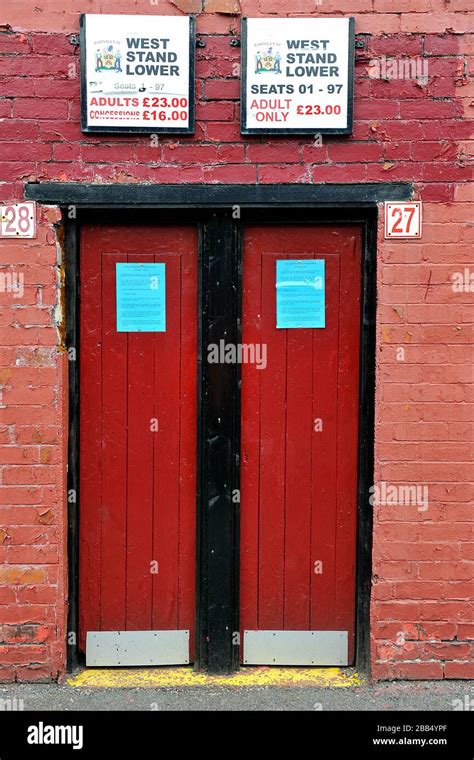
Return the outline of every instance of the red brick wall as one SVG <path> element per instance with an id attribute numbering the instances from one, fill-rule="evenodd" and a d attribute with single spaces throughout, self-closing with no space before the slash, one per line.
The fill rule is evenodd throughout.
<path id="1" fill-rule="evenodd" d="M 26 181 L 266 183 L 307 182 L 414 181 L 415 197 L 424 200 L 423 240 L 385 243 L 380 229 L 378 252 L 376 443 L 375 484 L 417 484 L 428 487 L 428 507 L 375 505 L 374 512 L 373 590 L 371 611 L 373 675 L 377 678 L 463 678 L 474 677 L 472 392 L 473 374 L 473 293 L 453 291 L 452 275 L 473 266 L 472 239 L 473 198 L 469 155 L 474 89 L 468 74 L 474 59 L 467 0 L 325 0 L 315 9 L 314 0 L 254 0 L 242 3 L 243 15 L 286 15 L 291 4 L 292 15 L 356 15 L 356 33 L 368 35 L 368 50 L 357 53 L 354 134 L 346 139 L 327 138 L 319 148 L 306 138 L 241 138 L 239 131 L 239 51 L 228 43 L 240 26 L 240 16 L 209 13 L 209 8 L 228 9 L 229 1 L 207 0 L 207 10 L 197 17 L 197 32 L 205 37 L 207 47 L 197 50 L 197 127 L 195 137 L 160 136 L 158 147 L 151 147 L 148 136 L 84 136 L 79 129 L 79 56 L 68 35 L 78 31 L 78 12 L 180 13 L 176 5 L 104 0 L 90 3 L 18 0 L 2 7 L 0 25 L 0 201 L 23 198 Z M 65 440 L 67 359 L 61 348 L 55 210 L 43 207 L 37 240 L 1 242 L 0 272 L 23 273 L 26 291 L 21 299 L 0 292 L 0 680 L 52 679 L 64 673 L 66 622 L 66 529 Z M 373 79 L 374 60 L 422 57 L 428 64 L 428 84 L 402 79 Z M 187 0 L 185 8 L 197 9 L 199 0 Z"/>

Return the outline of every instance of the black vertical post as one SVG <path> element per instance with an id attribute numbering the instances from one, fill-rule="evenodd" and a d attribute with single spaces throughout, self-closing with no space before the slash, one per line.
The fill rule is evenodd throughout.
<path id="1" fill-rule="evenodd" d="M 375 339 L 376 313 L 376 261 L 377 239 L 377 213 L 372 211 L 364 226 L 362 273 L 360 374 L 359 439 L 358 521 L 357 566 L 356 662 L 356 666 L 365 671 L 370 671 L 370 606 L 372 575 L 371 559 L 372 549 L 373 511 L 369 503 L 369 489 L 373 485 L 374 473 L 374 437 L 375 369 L 376 343 Z"/>
<path id="2" fill-rule="evenodd" d="M 239 487 L 240 419 L 240 365 L 236 362 L 226 362 L 225 347 L 230 344 L 236 348 L 240 340 L 240 301 L 238 239 L 238 229 L 230 213 L 212 214 L 203 229 L 201 287 L 202 309 L 200 350 L 201 356 L 201 387 L 199 440 L 201 447 L 200 470 L 200 503 L 198 507 L 198 631 L 197 666 L 211 673 L 226 673 L 237 669 L 239 661 L 238 620 Z"/>

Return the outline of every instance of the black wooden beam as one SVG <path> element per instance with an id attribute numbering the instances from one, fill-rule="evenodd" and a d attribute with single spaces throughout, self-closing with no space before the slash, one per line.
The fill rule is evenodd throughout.
<path id="1" fill-rule="evenodd" d="M 238 474 L 240 414 L 239 395 L 240 367 L 237 363 L 209 362 L 209 346 L 239 343 L 239 304 L 237 243 L 238 229 L 230 215 L 222 213 L 212 215 L 209 222 L 204 225 L 203 241 L 201 346 L 202 376 L 200 427 L 200 482 L 201 502 L 198 508 L 199 542 L 198 559 L 198 624 L 197 667 L 212 673 L 227 673 L 238 668 L 239 649 L 235 637 L 238 632 L 238 574 L 236 570 L 239 552 L 238 537 L 239 503 L 233 499 L 233 492 L 240 487 Z"/>
<path id="2" fill-rule="evenodd" d="M 72 205 L 82 207 L 109 208 L 114 207 L 131 208 L 192 206 L 201 208 L 225 206 L 229 207 L 236 206 L 271 207 L 277 205 L 288 207 L 318 206 L 371 205 L 385 201 L 399 201 L 408 200 L 412 197 L 413 187 L 409 182 L 332 184 L 218 185 L 101 184 L 40 182 L 25 185 L 25 198 L 39 202 L 63 206 Z"/>

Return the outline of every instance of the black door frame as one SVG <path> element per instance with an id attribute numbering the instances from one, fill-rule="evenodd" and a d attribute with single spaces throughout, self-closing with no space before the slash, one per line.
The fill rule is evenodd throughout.
<path id="1" fill-rule="evenodd" d="M 76 361 L 69 361 L 69 425 L 67 490 L 75 498 L 68 498 L 68 543 L 69 593 L 67 665 L 70 672 L 79 665 L 77 641 L 78 619 L 79 410 L 80 353 L 79 338 L 79 230 L 81 223 L 95 218 L 100 223 L 124 224 L 124 211 L 131 211 L 132 223 L 177 224 L 199 224 L 199 284 L 198 409 L 196 621 L 196 669 L 214 673 L 232 672 L 239 668 L 239 503 L 232 500 L 232 492 L 240 487 L 240 364 L 210 364 L 204 361 L 207 346 L 223 338 L 230 343 L 241 343 L 241 294 L 243 225 L 248 224 L 360 224 L 363 234 L 360 373 L 356 636 L 356 667 L 369 671 L 369 623 L 371 576 L 372 515 L 368 500 L 369 488 L 373 480 L 374 411 L 377 203 L 411 199 L 413 191 L 411 183 L 390 183 L 319 185 L 94 185 L 74 183 L 33 183 L 26 186 L 26 199 L 60 206 L 63 220 L 58 226 L 58 240 L 64 243 L 66 302 L 66 347 L 75 349 Z"/>

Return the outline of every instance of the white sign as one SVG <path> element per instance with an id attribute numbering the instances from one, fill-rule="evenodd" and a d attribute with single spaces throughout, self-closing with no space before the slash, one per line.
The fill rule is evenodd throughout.
<path id="1" fill-rule="evenodd" d="M 416 202 L 385 202 L 384 207 L 384 233 L 385 239 L 402 238 L 421 238 L 422 220 L 422 204 L 420 200 Z"/>
<path id="2" fill-rule="evenodd" d="M 13 203 L 0 205 L 0 237 L 5 238 L 36 238 L 36 207 L 35 202 L 22 202 L 20 203 Z"/>
<path id="3" fill-rule="evenodd" d="M 246 134 L 294 134 L 319 133 L 350 134 L 352 130 L 354 43 L 354 18 L 253 18 L 242 21 L 243 62 L 241 104 L 241 133 Z"/>
<path id="4" fill-rule="evenodd" d="M 101 132 L 194 133 L 194 19 L 188 16 L 114 15 L 82 14 L 81 20 L 81 96 L 82 128 L 83 132 Z"/>

